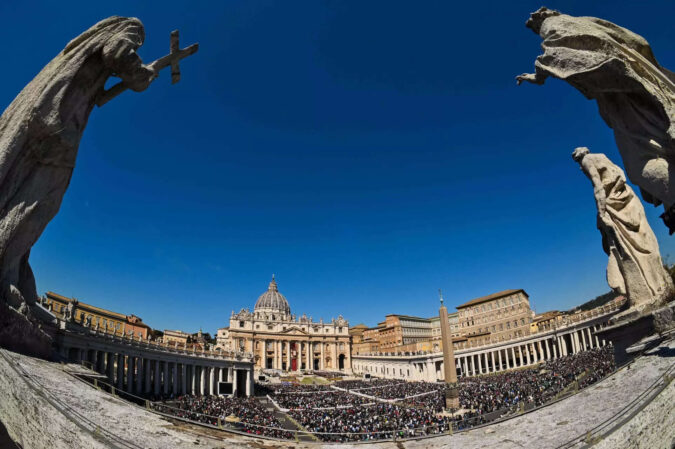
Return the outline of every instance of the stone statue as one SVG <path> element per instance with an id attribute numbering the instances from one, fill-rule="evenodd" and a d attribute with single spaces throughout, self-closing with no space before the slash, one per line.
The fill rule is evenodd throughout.
<path id="1" fill-rule="evenodd" d="M 580 164 L 582 171 L 592 181 L 597 209 L 597 225 L 602 235 L 603 250 L 608 254 L 607 279 L 609 286 L 616 292 L 626 296 L 630 305 L 629 312 L 641 312 L 664 304 L 675 296 L 675 289 L 671 278 L 662 263 L 657 240 L 647 221 L 642 203 L 627 183 L 623 171 L 609 160 L 604 154 L 594 154 L 589 152 L 588 148 L 582 147 L 575 150 L 572 158 Z"/>
<path id="2" fill-rule="evenodd" d="M 600 115 L 613 131 L 629 179 L 639 186 L 644 200 L 656 206 L 663 204 L 666 211 L 662 217 L 673 234 L 675 227 L 675 74 L 659 65 L 648 43 L 643 37 L 605 20 L 591 17 L 573 17 L 544 7 L 530 15 L 526 26 L 542 37 L 544 54 L 536 58 L 534 74 L 523 74 L 517 77 L 518 84 L 524 81 L 541 85 L 550 76 L 566 81 L 581 92 L 586 98 L 597 100 Z"/>
<path id="3" fill-rule="evenodd" d="M 5 330 L 5 321 L 17 310 L 28 319 L 40 314 L 40 308 L 34 306 L 38 298 L 35 281 L 29 262 L 31 248 L 59 209 L 74 168 L 80 140 L 94 105 L 102 105 L 127 89 L 142 91 L 155 79 L 162 68 L 171 66 L 173 83 L 181 77 L 177 61 L 197 51 L 197 44 L 179 50 L 177 30 L 171 34 L 171 53 L 146 66 L 136 52 L 145 39 L 143 24 L 136 18 L 111 17 L 98 23 L 70 42 L 19 94 L 0 116 L 0 345 L 13 346 L 11 333 Z M 104 85 L 110 76 L 120 77 L 121 82 L 106 91 Z"/>
<path id="4" fill-rule="evenodd" d="M 66 308 L 66 310 L 64 314 L 64 320 L 66 321 L 73 322 L 74 304 L 71 302 L 69 302 Z"/>

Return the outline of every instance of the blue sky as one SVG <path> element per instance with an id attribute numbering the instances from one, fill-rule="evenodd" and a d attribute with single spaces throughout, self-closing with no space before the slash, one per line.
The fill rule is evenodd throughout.
<path id="1" fill-rule="evenodd" d="M 180 28 L 182 45 L 200 42 L 200 53 L 182 62 L 182 82 L 172 86 L 166 72 L 144 93 L 127 93 L 92 113 L 80 147 L 77 166 L 60 211 L 31 252 L 31 260 L 40 292 L 51 290 L 124 313 L 140 315 L 151 327 L 211 331 L 228 324 L 230 311 L 252 306 L 274 274 L 293 311 L 327 319 L 342 314 L 353 323 L 377 324 L 388 312 L 432 317 L 438 311 L 437 288 L 442 288 L 450 306 L 503 289 L 524 287 L 537 311 L 568 308 L 608 290 L 605 278 L 606 256 L 602 251 L 591 185 L 569 156 L 576 146 L 587 146 L 621 164 L 611 132 L 598 115 L 597 106 L 562 81 L 549 80 L 545 86 L 515 85 L 514 76 L 531 70 L 541 42 L 523 23 L 542 1 L 483 2 L 317 1 L 243 1 L 217 2 L 2 2 L 0 9 L 4 67 L 0 102 L 5 108 L 34 75 L 75 36 L 109 15 L 138 16 L 146 26 L 146 43 L 138 52 L 148 62 L 167 53 L 170 30 Z M 600 16 L 645 36 L 664 67 L 675 69 L 674 2 L 551 1 L 546 5 L 570 14 Z M 675 245 L 658 218 L 661 210 L 645 207 L 664 254 L 675 256 Z"/>

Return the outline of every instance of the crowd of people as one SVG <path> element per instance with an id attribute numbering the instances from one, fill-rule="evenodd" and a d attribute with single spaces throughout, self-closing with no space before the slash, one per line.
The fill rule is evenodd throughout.
<path id="1" fill-rule="evenodd" d="M 316 409 L 294 410 L 290 412 L 291 416 L 304 427 L 323 441 L 337 442 L 390 439 L 395 435 L 400 438 L 441 433 L 448 430 L 448 418 L 437 414 L 433 410 L 424 408 L 404 407 L 398 405 L 381 402 L 370 406 L 356 407 L 341 409 L 320 410 Z"/>
<path id="2" fill-rule="evenodd" d="M 289 389 L 285 384 L 275 389 L 273 394 L 269 396 L 282 408 L 289 409 L 332 408 L 350 406 L 356 406 L 374 402 L 373 400 L 343 391 L 334 389 L 326 390 L 312 390 L 302 391 L 295 388 Z"/>
<path id="3" fill-rule="evenodd" d="M 293 438 L 293 434 L 283 428 L 279 420 L 255 397 L 243 398 L 233 398 L 218 396 L 202 396 L 186 395 L 180 397 L 175 401 L 160 403 L 153 403 L 153 407 L 158 411 L 176 416 L 180 418 L 217 426 L 219 417 L 221 425 L 233 426 L 237 430 L 256 435 L 262 435 L 275 438 L 286 439 Z M 231 416 L 236 417 L 238 422 L 229 422 L 225 419 Z"/>
<path id="4" fill-rule="evenodd" d="M 460 379 L 458 383 L 460 408 L 451 415 L 442 412 L 445 407 L 444 384 L 380 379 L 339 381 L 334 384 L 338 389 L 325 385 L 308 385 L 287 383 L 267 385 L 264 390 L 282 408 L 289 409 L 289 413 L 298 423 L 324 441 L 338 442 L 411 437 L 446 432 L 452 423 L 455 430 L 479 425 L 520 409 L 539 406 L 554 399 L 561 393 L 574 387 L 583 388 L 605 377 L 615 369 L 612 347 L 601 347 L 549 361 L 532 368 L 512 370 L 503 373 Z M 215 425 L 215 419 L 235 415 L 242 421 L 241 428 L 247 432 L 279 438 L 292 438 L 291 432 L 282 429 L 278 420 L 255 398 L 230 398 L 185 396 L 168 405 L 176 408 L 179 416 Z M 278 427 L 270 429 L 256 426 Z"/>

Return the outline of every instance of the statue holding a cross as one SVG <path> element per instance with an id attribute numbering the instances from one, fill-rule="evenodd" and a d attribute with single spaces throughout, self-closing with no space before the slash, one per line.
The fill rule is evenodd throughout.
<path id="1" fill-rule="evenodd" d="M 19 312 L 25 317 L 47 313 L 37 305 L 38 298 L 34 277 L 28 261 L 31 248 L 59 209 L 73 171 L 81 137 L 94 106 L 102 106 L 125 90 L 144 91 L 164 68 L 171 66 L 173 84 L 180 79 L 179 60 L 195 53 L 198 48 L 197 43 L 184 49 L 179 48 L 177 30 L 172 33 L 169 54 L 148 65 L 144 65 L 136 51 L 144 42 L 145 35 L 142 23 L 136 18 L 111 17 L 96 24 L 69 43 L 17 96 L 0 117 L 0 346 L 9 338 L 3 330 L 3 315 Z M 104 86 L 110 76 L 121 78 L 120 82 L 107 91 Z"/>

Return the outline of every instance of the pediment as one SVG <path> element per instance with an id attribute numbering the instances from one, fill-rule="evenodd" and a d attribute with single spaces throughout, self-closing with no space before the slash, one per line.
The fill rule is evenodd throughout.
<path id="1" fill-rule="evenodd" d="M 288 335 L 298 335 L 305 336 L 309 335 L 307 332 L 297 327 L 293 326 L 281 332 L 281 334 Z"/>

